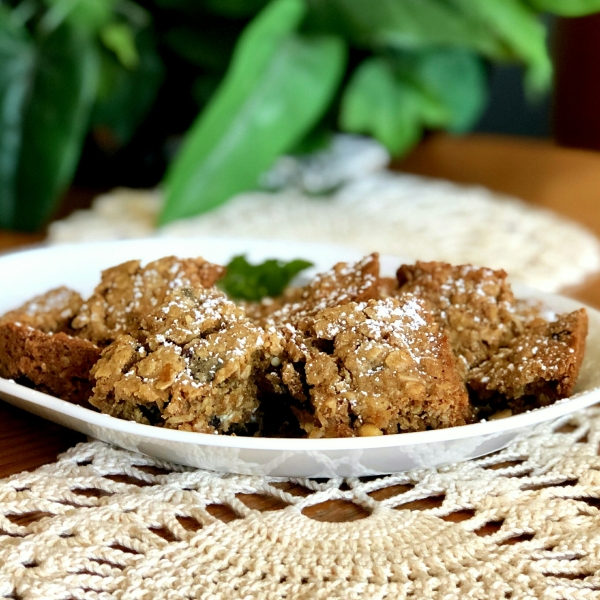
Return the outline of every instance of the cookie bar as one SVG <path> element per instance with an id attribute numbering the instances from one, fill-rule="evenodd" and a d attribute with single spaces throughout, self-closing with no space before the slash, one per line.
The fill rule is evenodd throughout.
<path id="1" fill-rule="evenodd" d="M 539 319 L 528 324 L 523 333 L 510 341 L 507 346 L 499 349 L 496 354 L 470 371 L 468 377 L 468 385 L 476 394 L 480 404 L 491 398 L 494 409 L 498 410 L 507 406 L 517 412 L 529 408 L 548 405 L 559 399 L 567 397 L 572 394 L 583 358 L 588 321 L 585 309 L 581 309 L 571 313 L 560 315 L 552 323 Z"/>
<path id="2" fill-rule="evenodd" d="M 224 268 L 199 258 L 181 259 L 172 256 L 153 261 L 143 268 L 138 260 L 129 261 L 103 271 L 100 283 L 72 322 L 72 326 L 80 337 L 90 340 L 100 345 L 106 345 L 123 333 L 135 334 L 140 326 L 141 319 L 163 302 L 168 292 L 178 288 L 189 286 L 199 286 L 210 288 L 224 273 Z"/>
<path id="3" fill-rule="evenodd" d="M 79 311 L 83 303 L 80 293 L 63 286 L 51 290 L 44 294 L 35 297 L 28 301 L 18 308 L 7 313 L 0 318 L 0 323 L 18 323 L 47 333 L 50 332 L 71 331 L 70 322 Z"/>
<path id="4" fill-rule="evenodd" d="M 13 323 L 0 324 L 0 376 L 9 379 L 13 379 L 18 382 L 76 404 L 87 406 L 87 399 L 91 392 L 90 370 L 100 356 L 100 349 L 91 342 L 73 337 L 61 332 L 54 334 L 45 332 Z"/>
<path id="5" fill-rule="evenodd" d="M 456 368 L 455 359 L 448 343 L 424 301 L 410 293 L 399 299 L 371 300 L 359 303 L 354 302 L 321 310 L 316 315 L 299 320 L 294 328 L 289 325 L 283 329 L 284 347 L 282 366 L 282 381 L 296 402 L 292 409 L 309 437 L 339 437 L 388 434 L 439 428 L 465 424 L 470 418 L 471 411 L 465 386 Z"/>
<path id="6" fill-rule="evenodd" d="M 81 306 L 82 300 L 78 293 L 62 286 L 36 297 L 0 318 L 0 377 L 11 379 L 71 402 L 87 406 L 86 400 L 91 392 L 90 370 L 100 355 L 100 349 L 92 342 L 69 335 L 71 319 Z"/>
<path id="7" fill-rule="evenodd" d="M 97 382 L 90 403 L 108 414 L 145 423 L 183 430 L 207 433 L 248 433 L 258 429 L 258 401 L 255 371 L 279 352 L 277 337 L 268 334 L 248 320 L 241 309 L 216 290 L 198 287 L 173 290 L 150 315 L 141 321 L 141 329 L 137 338 L 127 334 L 121 335 L 103 351 L 102 356 L 92 371 Z"/>
<path id="8" fill-rule="evenodd" d="M 402 265 L 397 272 L 400 293 L 408 292 L 426 299 L 431 303 L 437 319 L 448 337 L 453 350 L 459 358 L 461 370 L 465 378 L 468 370 L 487 360 L 502 346 L 507 344 L 524 328 L 515 309 L 515 300 L 504 271 L 466 265 L 458 266 L 437 262 L 418 262 L 414 265 Z"/>
<path id="9" fill-rule="evenodd" d="M 316 314 L 319 310 L 351 302 L 362 302 L 379 297 L 379 256 L 376 252 L 355 263 L 338 263 L 329 271 L 316 275 L 305 287 L 289 289 L 282 297 L 275 300 L 269 300 L 260 306 L 262 310 L 249 310 L 250 314 L 258 315 L 258 322 L 263 325 L 272 326 L 278 326 L 295 322 L 298 318 Z"/>

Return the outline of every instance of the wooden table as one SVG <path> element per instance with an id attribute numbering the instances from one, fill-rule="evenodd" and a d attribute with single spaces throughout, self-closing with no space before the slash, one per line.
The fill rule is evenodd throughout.
<path id="1" fill-rule="evenodd" d="M 482 184 L 498 191 L 516 195 L 534 204 L 549 208 L 587 226 L 600 236 L 600 153 L 557 148 L 549 142 L 496 136 L 469 136 L 462 138 L 439 135 L 428 139 L 406 159 L 394 166 L 408 172 L 450 179 L 457 182 Z M 85 439 L 82 435 L 40 419 L 0 401 L 0 478 L 28 469 L 32 469 L 55 460 L 58 453 Z M 345 521 L 363 518 L 368 514 L 359 507 L 347 502 L 334 500 L 311 507 L 304 512 L 312 518 L 327 521 Z M 589 278 L 584 285 L 565 291 L 570 295 L 600 308 L 600 275 Z M 43 236 L 0 231 L 0 251 L 41 241 Z M 244 495 L 240 499 L 251 507 L 261 510 L 275 509 L 277 501 L 254 495 Z M 229 508 L 214 506 L 213 514 L 225 521 L 234 517 Z M 391 489 L 379 490 L 377 499 L 381 500 L 399 491 Z M 430 499 L 414 503 L 410 508 L 427 509 Z M 302 493 L 303 488 L 286 484 L 287 488 L 297 488 L 296 493 Z M 460 513 L 454 513 L 452 520 L 464 518 Z M 493 525 L 479 531 L 486 535 Z"/>

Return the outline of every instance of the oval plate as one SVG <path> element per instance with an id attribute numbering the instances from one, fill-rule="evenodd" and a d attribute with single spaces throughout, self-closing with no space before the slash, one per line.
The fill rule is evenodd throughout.
<path id="1" fill-rule="evenodd" d="M 340 477 L 377 475 L 438 466 L 478 457 L 501 449 L 520 436 L 529 435 L 548 422 L 600 401 L 600 371 L 597 366 L 600 355 L 600 312 L 589 308 L 589 330 L 586 353 L 575 395 L 545 408 L 499 420 L 446 429 L 376 437 L 327 439 L 282 439 L 221 436 L 158 428 L 118 419 L 86 409 L 0 378 L 0 397 L 12 404 L 37 415 L 106 442 L 162 459 L 200 468 L 235 473 L 295 477 Z M 328 269 L 336 262 L 358 260 L 362 255 L 351 249 L 324 245 L 215 238 L 187 239 L 161 239 L 58 246 L 17 252 L 0 257 L 0 279 L 3 291 L 0 300 L 0 314 L 51 288 L 66 284 L 87 296 L 98 283 L 100 270 L 127 260 L 139 258 L 145 262 L 167 255 L 184 257 L 199 256 L 218 263 L 226 263 L 233 255 L 245 253 L 252 262 L 274 257 L 283 259 L 304 258 L 316 264 L 311 273 Z M 537 299 L 554 312 L 569 312 L 582 306 L 574 300 L 513 285 L 517 297 Z M 412 262 L 408 258 L 383 256 L 382 274 L 391 276 L 402 262 Z"/>

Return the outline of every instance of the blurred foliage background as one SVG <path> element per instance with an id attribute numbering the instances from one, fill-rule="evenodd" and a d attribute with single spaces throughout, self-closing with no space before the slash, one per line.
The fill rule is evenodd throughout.
<path id="1" fill-rule="evenodd" d="M 61 196 L 77 174 L 78 181 L 90 187 L 164 185 L 166 198 L 161 221 L 166 222 L 212 209 L 236 193 L 256 186 L 260 174 L 282 153 L 305 152 L 325 144 L 334 130 L 373 135 L 396 156 L 404 155 L 430 129 L 461 133 L 472 129 L 487 105 L 491 65 L 520 64 L 528 98 L 540 98 L 552 85 L 552 67 L 547 46 L 547 27 L 540 15 L 580 16 L 600 10 L 599 0 L 239 0 L 0 0 L 0 227 L 35 231 L 50 218 Z"/>

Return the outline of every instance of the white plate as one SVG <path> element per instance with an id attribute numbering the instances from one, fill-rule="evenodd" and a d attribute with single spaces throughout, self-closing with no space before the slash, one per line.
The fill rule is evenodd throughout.
<path id="1" fill-rule="evenodd" d="M 191 466 L 237 473 L 300 477 L 341 477 L 383 474 L 437 466 L 481 456 L 503 448 L 518 436 L 530 434 L 540 425 L 600 401 L 600 370 L 596 368 L 600 355 L 600 312 L 589 308 L 590 327 L 586 354 L 575 395 L 546 408 L 500 420 L 447 429 L 377 437 L 310 440 L 304 439 L 275 439 L 220 436 L 157 428 L 118 419 L 88 410 L 0 378 L 0 397 L 14 405 L 90 436 L 131 450 Z M 61 246 L 24 251 L 0 257 L 0 314 L 18 305 L 34 295 L 59 285 L 66 285 L 88 295 L 98 281 L 100 270 L 129 259 L 140 258 L 146 261 L 173 254 L 183 257 L 196 256 L 223 263 L 235 254 L 246 253 L 251 260 L 305 258 L 315 263 L 315 270 L 324 270 L 341 260 L 355 260 L 361 257 L 356 251 L 338 247 L 296 243 L 264 242 L 253 240 L 204 238 L 193 240 L 143 240 Z M 542 293 L 514 285 L 517 296 L 541 299 L 552 311 L 565 312 L 579 308 L 581 303 L 562 297 Z M 382 257 L 382 273 L 390 275 L 405 258 Z"/>

